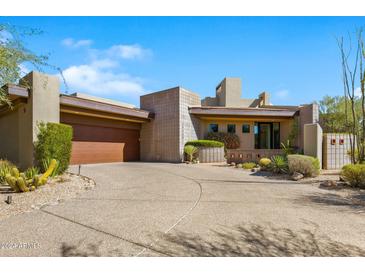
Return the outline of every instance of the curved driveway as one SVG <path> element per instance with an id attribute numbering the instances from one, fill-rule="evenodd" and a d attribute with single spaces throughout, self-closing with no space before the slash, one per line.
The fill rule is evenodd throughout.
<path id="1" fill-rule="evenodd" d="M 364 229 L 365 225 L 365 207 L 355 206 L 332 191 L 323 190 L 314 185 L 291 182 L 282 182 L 251 175 L 238 169 L 216 165 L 196 165 L 153 163 L 120 163 L 114 164 L 86 165 L 82 167 L 81 174 L 93 178 L 97 184 L 94 190 L 89 191 L 76 198 L 54 206 L 50 205 L 39 210 L 8 218 L 0 223 L 0 243 L 9 242 L 33 242 L 39 244 L 38 248 L 28 249 L 0 249 L 0 256 L 178 256 L 332 256 L 365 255 Z"/>

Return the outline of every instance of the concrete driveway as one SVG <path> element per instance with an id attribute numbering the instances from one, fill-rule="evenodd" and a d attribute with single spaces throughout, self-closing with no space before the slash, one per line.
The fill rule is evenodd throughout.
<path id="1" fill-rule="evenodd" d="M 0 248 L 0 256 L 365 256 L 365 207 L 354 205 L 337 195 L 335 191 L 323 190 L 314 185 L 291 182 L 282 182 L 251 175 L 241 170 L 217 165 L 196 165 L 153 163 L 121 163 L 116 164 L 84 165 L 81 170 L 82 174 L 94 179 L 97 184 L 94 190 L 89 191 L 76 198 L 57 205 L 48 205 L 39 210 L 4 219 L 0 224 L 0 243 L 25 243 L 34 245 L 27 248 Z"/>

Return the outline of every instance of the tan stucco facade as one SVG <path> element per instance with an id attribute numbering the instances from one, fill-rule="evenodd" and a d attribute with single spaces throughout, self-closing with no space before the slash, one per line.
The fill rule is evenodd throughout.
<path id="1" fill-rule="evenodd" d="M 285 142 L 288 138 L 291 128 L 294 119 L 277 119 L 269 118 L 271 119 L 259 118 L 243 118 L 239 119 L 214 117 L 216 118 L 205 118 L 201 119 L 201 131 L 200 138 L 203 139 L 207 136 L 209 128 L 209 124 L 218 124 L 218 132 L 227 132 L 227 128 L 228 124 L 234 124 L 236 127 L 236 134 L 240 140 L 240 147 L 237 149 L 244 150 L 255 150 L 254 122 L 280 122 L 280 141 Z M 250 133 L 242 133 L 242 127 L 244 123 L 250 125 Z"/>
<path id="2" fill-rule="evenodd" d="M 280 122 L 280 142 L 286 142 L 293 127 L 294 119 L 298 119 L 299 127 L 299 134 L 295 144 L 303 150 L 304 136 L 304 124 L 316 124 L 318 120 L 318 107 L 314 104 L 299 106 L 271 106 L 268 93 L 262 92 L 257 99 L 247 99 L 241 98 L 241 90 L 242 86 L 240 78 L 226 78 L 217 86 L 216 97 L 201 100 L 199 95 L 181 87 L 177 87 L 140 96 L 140 109 L 128 105 L 116 103 L 108 100 L 82 95 L 59 95 L 60 83 L 57 77 L 43 74 L 38 72 L 32 72 L 19 82 L 28 84 L 29 90 L 24 89 L 22 94 L 16 93 L 13 110 L 4 110 L 4 107 L 0 108 L 0 130 L 1 134 L 0 151 L 0 158 L 7 158 L 24 169 L 34 164 L 34 143 L 37 138 L 39 122 L 60 122 L 60 112 L 73 115 L 106 119 L 119 123 L 126 121 L 133 123 L 138 123 L 141 161 L 155 161 L 180 162 L 184 160 L 184 146 L 187 141 L 206 138 L 208 131 L 209 124 L 218 124 L 218 132 L 227 132 L 227 124 L 234 124 L 240 141 L 240 147 L 234 151 L 230 151 L 234 157 L 256 159 L 262 155 L 270 155 L 280 153 L 278 139 L 275 139 L 274 149 L 255 149 L 254 122 Z M 250 129 L 248 133 L 242 131 L 242 124 L 249 125 Z"/>
<path id="3" fill-rule="evenodd" d="M 59 122 L 59 81 L 57 77 L 43 74 L 36 72 L 32 72 L 24 77 L 21 82 L 25 82 L 29 89 L 28 97 L 19 102 L 14 105 L 14 109 L 0 114 L 0 132 L 2 132 L 0 146 L 0 158 L 5 158 L 15 163 L 22 168 L 26 168 L 33 165 L 34 161 L 34 143 L 37 139 L 38 129 L 38 123 L 42 122 Z"/>
<path id="4" fill-rule="evenodd" d="M 270 105 L 270 100 L 268 92 L 262 92 L 258 97 L 253 99 L 241 98 L 242 94 L 242 83 L 240 78 L 226 77 L 221 82 L 216 88 L 216 97 L 207 97 L 202 100 L 201 103 L 202 106 L 210 106 L 233 107 L 240 107 L 244 108 L 248 107 L 252 107 L 254 108 L 259 106 Z"/>

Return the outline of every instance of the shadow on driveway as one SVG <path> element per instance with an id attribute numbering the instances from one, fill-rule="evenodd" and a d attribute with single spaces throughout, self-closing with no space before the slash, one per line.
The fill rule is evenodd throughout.
<path id="1" fill-rule="evenodd" d="M 334 206 L 338 206 L 344 209 L 361 210 L 362 213 L 365 209 L 365 194 L 360 194 L 355 192 L 352 194 L 350 194 L 345 197 L 335 193 L 317 193 L 309 195 L 305 195 L 296 200 L 303 205 L 309 205 L 313 203 L 329 207 Z"/>
<path id="2" fill-rule="evenodd" d="M 350 245 L 335 241 L 325 236 L 318 236 L 312 231 L 304 229 L 296 232 L 290 229 L 274 227 L 270 225 L 262 226 L 253 224 L 249 225 L 242 224 L 231 228 L 224 228 L 220 231 L 214 230 L 207 239 L 197 235 L 177 231 L 170 234 L 165 234 L 161 233 L 158 241 L 154 243 L 153 249 L 169 256 L 190 256 L 209 257 L 213 256 L 217 257 L 230 256 L 255 257 L 292 256 L 365 256 L 365 251 L 356 246 Z M 78 245 L 68 245 L 64 243 L 61 248 L 61 252 L 62 256 L 101 256 L 97 244 L 81 247 Z M 123 256 L 123 250 L 114 250 L 102 256 Z"/>

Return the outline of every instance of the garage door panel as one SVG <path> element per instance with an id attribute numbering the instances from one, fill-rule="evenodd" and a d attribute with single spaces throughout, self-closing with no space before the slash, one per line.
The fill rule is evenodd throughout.
<path id="1" fill-rule="evenodd" d="M 124 149 L 125 145 L 124 143 L 102 142 L 73 141 L 72 147 L 71 158 L 71 164 L 101 163 L 104 162 L 120 162 L 124 160 Z"/>
<path id="2" fill-rule="evenodd" d="M 101 163 L 129 161 L 139 161 L 139 130 L 132 129 L 105 127 L 75 124 L 71 124 L 73 128 L 73 144 L 71 158 L 71 164 Z"/>

